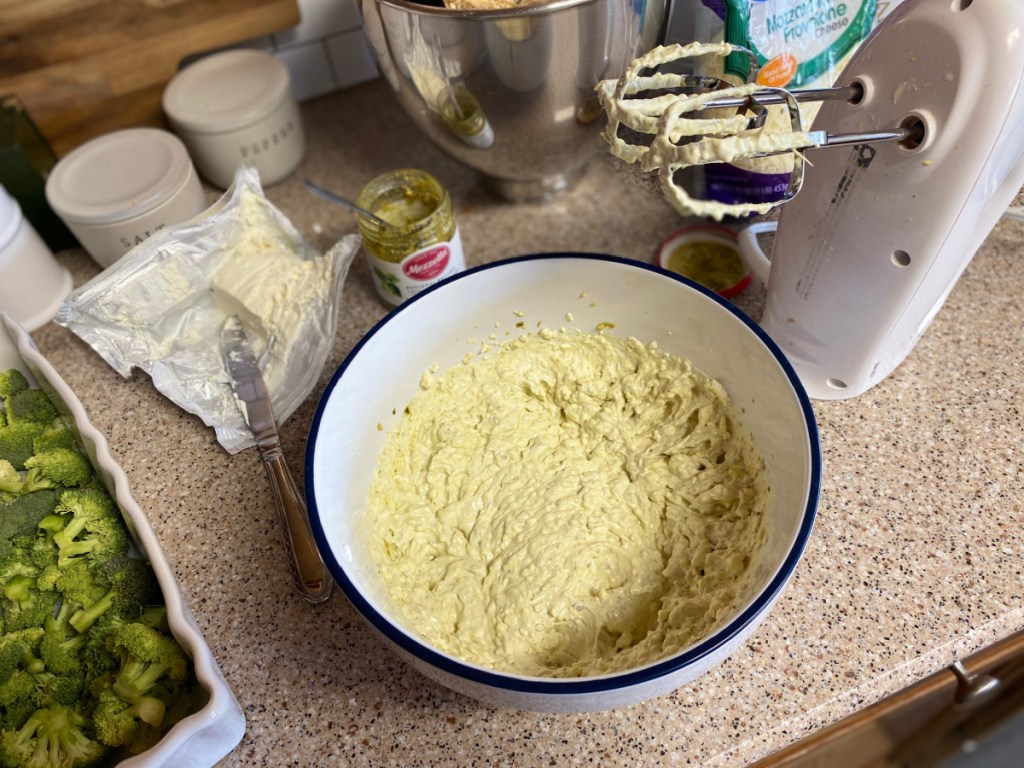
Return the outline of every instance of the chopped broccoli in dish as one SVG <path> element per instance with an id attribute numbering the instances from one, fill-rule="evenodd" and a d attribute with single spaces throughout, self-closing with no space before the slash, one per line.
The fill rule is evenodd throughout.
<path id="1" fill-rule="evenodd" d="M 0 371 L 0 724 L 0 768 L 81 768 L 105 765 L 154 746 L 177 721 L 202 707 L 202 696 L 189 657 L 169 632 L 161 590 L 150 565 L 135 555 L 122 513 L 98 479 L 74 432 L 63 423 L 56 407 L 17 370 Z"/>

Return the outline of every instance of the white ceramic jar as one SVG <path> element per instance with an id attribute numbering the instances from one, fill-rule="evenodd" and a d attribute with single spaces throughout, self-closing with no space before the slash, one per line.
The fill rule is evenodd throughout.
<path id="1" fill-rule="evenodd" d="M 82 245 L 102 267 L 108 267 L 157 230 L 187 221 L 206 209 L 206 197 L 184 144 L 170 132 L 149 128 L 135 128 L 109 133 L 80 146 L 58 162 L 47 180 L 46 195 L 51 208 L 60 216 Z"/>
<path id="2" fill-rule="evenodd" d="M 0 312 L 6 313 L 29 331 L 38 329 L 52 318 L 72 287 L 71 275 L 58 261 L 32 226 L 24 217 L 18 202 L 0 184 Z"/>
<path id="3" fill-rule="evenodd" d="M 163 109 L 172 128 L 184 141 L 201 175 L 213 184 L 225 189 L 232 183 L 237 169 L 243 162 L 256 167 L 263 185 L 271 185 L 292 175 L 305 155 L 305 138 L 300 113 L 292 92 L 289 73 L 285 65 L 269 53 L 248 49 L 237 49 L 207 56 L 182 69 L 169 83 L 163 94 Z"/>

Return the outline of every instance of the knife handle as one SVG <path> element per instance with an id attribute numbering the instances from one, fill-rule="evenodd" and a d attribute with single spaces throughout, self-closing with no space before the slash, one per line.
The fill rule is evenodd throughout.
<path id="1" fill-rule="evenodd" d="M 259 447 L 289 549 L 292 574 L 304 598 L 314 604 L 326 601 L 330 596 L 333 583 L 316 546 L 309 523 L 307 507 L 286 463 L 279 443 L 275 441 L 273 445 Z"/>

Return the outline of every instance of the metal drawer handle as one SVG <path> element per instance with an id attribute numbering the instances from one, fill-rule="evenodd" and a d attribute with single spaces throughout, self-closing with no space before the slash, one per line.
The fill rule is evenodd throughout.
<path id="1" fill-rule="evenodd" d="M 987 674 L 970 674 L 959 660 L 952 664 L 951 669 L 956 676 L 958 681 L 957 689 L 954 694 L 954 706 L 959 709 L 971 709 L 981 706 L 991 700 L 1002 689 L 999 679 Z"/>

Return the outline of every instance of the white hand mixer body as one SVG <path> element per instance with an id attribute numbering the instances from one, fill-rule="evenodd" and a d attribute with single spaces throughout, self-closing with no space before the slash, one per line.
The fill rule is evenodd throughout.
<path id="1" fill-rule="evenodd" d="M 782 207 L 769 274 L 755 235 L 774 223 L 756 224 L 740 235 L 747 255 L 767 278 L 769 294 L 760 324 L 788 355 L 811 398 L 830 400 L 855 397 L 881 381 L 905 359 L 947 298 L 969 261 L 1024 183 L 1024 0 L 906 0 L 870 35 L 845 68 L 838 85 L 859 84 L 864 93 L 857 102 L 831 101 L 822 104 L 811 130 L 846 131 L 910 128 L 912 139 L 808 152 L 808 166 L 800 193 Z"/>

